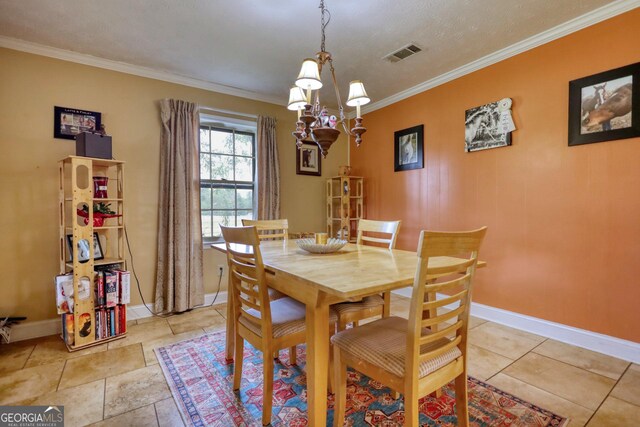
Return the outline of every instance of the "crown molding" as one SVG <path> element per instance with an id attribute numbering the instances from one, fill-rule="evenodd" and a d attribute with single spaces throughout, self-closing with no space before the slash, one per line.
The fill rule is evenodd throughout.
<path id="1" fill-rule="evenodd" d="M 81 64 L 128 74 L 177 84 L 205 90 L 283 106 L 283 98 L 259 93 L 180 75 L 173 73 L 106 59 L 67 50 L 47 46 L 4 36 L 0 36 L 0 47 L 6 48 Z"/>
<path id="2" fill-rule="evenodd" d="M 640 6 L 640 0 L 617 0 L 609 4 L 563 23 L 557 26 L 497 51 L 419 84 L 378 101 L 362 107 L 362 114 L 369 113 L 456 79 L 496 63 L 578 31 L 582 29 L 621 14 L 627 12 Z"/>
<path id="3" fill-rule="evenodd" d="M 514 56 L 582 29 L 631 10 L 640 7 L 640 0 L 618 0 L 538 34 L 521 41 L 405 90 L 378 101 L 362 107 L 362 113 L 365 114 L 387 106 Z M 283 106 L 283 98 L 218 84 L 173 73 L 106 59 L 71 51 L 47 46 L 0 35 L 0 47 L 11 49 L 72 62 L 191 87 Z M 347 118 L 354 119 L 355 113 L 351 112 L 346 114 Z"/>

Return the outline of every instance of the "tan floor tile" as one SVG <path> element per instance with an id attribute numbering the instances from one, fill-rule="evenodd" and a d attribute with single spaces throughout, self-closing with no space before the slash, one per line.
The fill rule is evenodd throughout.
<path id="1" fill-rule="evenodd" d="M 515 360 L 528 352 L 545 340 L 545 338 L 529 333 L 491 322 L 487 322 L 469 330 L 469 343 L 486 349 L 504 356 Z"/>
<path id="2" fill-rule="evenodd" d="M 587 425 L 589 427 L 637 427 L 640 423 L 640 407 L 635 405 L 630 404 L 614 397 L 608 397 Z"/>
<path id="3" fill-rule="evenodd" d="M 472 345 L 468 345 L 468 374 L 483 381 L 493 376 L 513 362 L 513 360 L 477 346 Z"/>
<path id="4" fill-rule="evenodd" d="M 207 307 L 203 307 L 186 313 L 170 317 L 167 320 L 174 334 L 180 334 L 192 330 L 213 327 L 221 323 L 224 324 L 226 320 L 215 309 Z"/>
<path id="5" fill-rule="evenodd" d="M 158 363 L 154 350 L 156 348 L 179 342 L 202 335 L 206 332 L 201 329 L 196 330 L 176 335 L 171 334 L 163 337 L 152 340 L 142 342 L 143 349 L 145 360 L 147 366 Z"/>
<path id="6" fill-rule="evenodd" d="M 19 402 L 20 405 L 55 405 L 64 406 L 64 416 L 65 426 L 69 427 L 76 426 L 84 426 L 102 420 L 103 416 L 105 379 L 92 382 L 64 390 L 50 393 L 34 398 L 29 399 Z"/>
<path id="7" fill-rule="evenodd" d="M 487 320 L 479 318 L 474 316 L 470 316 L 469 319 L 469 329 L 471 329 L 481 325 L 487 322 Z"/>
<path id="8" fill-rule="evenodd" d="M 0 405 L 5 405 L 31 398 L 55 391 L 58 385 L 65 362 L 57 362 L 51 364 L 28 368 L 10 372 L 0 376 Z"/>
<path id="9" fill-rule="evenodd" d="M 222 316 L 226 318 L 227 316 L 227 311 L 226 307 L 223 309 L 217 308 L 216 311 Z"/>
<path id="10" fill-rule="evenodd" d="M 179 412 L 175 402 L 173 398 L 169 398 L 155 403 L 156 412 L 158 417 L 159 425 L 161 427 L 183 427 L 184 423 Z"/>
<path id="11" fill-rule="evenodd" d="M 635 405 L 640 406 L 640 365 L 632 364 L 627 371 L 622 377 L 611 393 L 611 396 Z"/>
<path id="12" fill-rule="evenodd" d="M 569 427 L 583 427 L 593 413 L 593 410 L 584 407 L 526 383 L 511 377 L 502 373 L 499 373 L 487 382 L 506 392 L 523 399 L 559 415 L 571 419 Z"/>
<path id="13" fill-rule="evenodd" d="M 24 367 L 36 344 L 34 342 L 22 341 L 17 342 L 4 345 L 0 345 L 0 374 L 21 369 Z"/>
<path id="14" fill-rule="evenodd" d="M 153 321 L 142 323 L 138 322 L 138 324 L 128 328 L 126 337 L 109 343 L 109 350 L 119 348 L 141 342 L 146 340 L 150 340 L 162 337 L 173 333 L 167 322 L 162 320 L 163 321 Z"/>
<path id="15" fill-rule="evenodd" d="M 597 409 L 599 404 L 604 400 L 616 382 L 609 378 L 595 374 L 535 353 L 529 353 L 504 370 L 503 373 L 537 387 L 593 410 Z"/>
<path id="16" fill-rule="evenodd" d="M 38 343 L 29 358 L 26 364 L 26 367 L 36 366 L 66 360 L 100 352 L 107 350 L 107 344 L 103 344 L 72 352 L 69 352 L 63 340 L 58 336 L 50 336 Z"/>
<path id="17" fill-rule="evenodd" d="M 97 427 L 158 427 L 158 423 L 154 405 L 152 404 L 111 418 L 109 418 L 90 426 Z"/>
<path id="18" fill-rule="evenodd" d="M 59 389 L 63 389 L 105 378 L 144 367 L 145 366 L 144 357 L 140 343 L 125 347 L 88 355 L 68 360 L 65 367 L 59 387 Z"/>
<path id="19" fill-rule="evenodd" d="M 156 316 L 150 315 L 147 317 L 139 318 L 136 321 L 138 326 L 146 323 L 161 322 L 165 322 L 166 324 L 166 319 L 171 316 Z"/>
<path id="20" fill-rule="evenodd" d="M 534 352 L 572 365 L 589 371 L 598 374 L 617 380 L 629 365 L 629 362 L 599 353 L 553 340 L 548 340 L 533 350 Z"/>
<path id="21" fill-rule="evenodd" d="M 106 419 L 165 399 L 171 396 L 166 380 L 159 365 L 154 365 L 115 376 L 106 379 L 104 415 Z"/>

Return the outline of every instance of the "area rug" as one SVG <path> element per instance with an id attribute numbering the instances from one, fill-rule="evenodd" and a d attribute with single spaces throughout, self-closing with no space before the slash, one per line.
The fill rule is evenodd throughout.
<path id="1" fill-rule="evenodd" d="M 233 363 L 226 362 L 224 353 L 225 337 L 224 331 L 205 335 L 156 349 L 156 353 L 179 410 L 187 426 L 261 426 L 262 404 L 262 353 L 245 342 L 243 374 L 240 394 L 232 391 Z M 472 426 L 504 427 L 509 426 L 533 427 L 561 427 L 567 424 L 567 419 L 509 394 L 469 376 L 469 413 Z M 404 418 L 403 399 L 395 400 L 388 388 L 358 372 L 349 370 L 348 374 L 346 415 L 348 426 L 402 426 Z M 297 365 L 289 365 L 288 351 L 281 351 L 280 358 L 275 361 L 272 426 L 307 426 L 307 400 L 304 346 L 298 346 Z M 457 426 L 453 384 L 448 384 L 439 399 L 429 396 L 420 400 L 420 422 L 422 426 Z M 328 394 L 328 426 L 333 424 L 333 394 Z"/>

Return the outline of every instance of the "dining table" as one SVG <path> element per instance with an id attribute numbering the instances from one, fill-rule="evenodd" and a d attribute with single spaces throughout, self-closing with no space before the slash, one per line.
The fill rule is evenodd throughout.
<path id="1" fill-rule="evenodd" d="M 266 272 L 268 286 L 306 305 L 306 329 L 307 337 L 306 360 L 308 419 L 308 426 L 325 426 L 327 418 L 327 395 L 330 343 L 329 305 L 347 301 L 357 301 L 366 296 L 412 286 L 418 262 L 417 252 L 348 243 L 337 252 L 320 254 L 311 253 L 299 248 L 294 240 L 264 240 L 259 244 Z M 466 260 L 454 257 L 433 257 L 429 260 L 428 279 L 436 279 L 441 269 L 459 264 Z M 226 339 L 226 358 L 233 359 L 234 337 L 233 304 L 230 299 L 227 304 Z M 213 243 L 211 247 L 226 254 L 226 243 Z M 484 267 L 487 263 L 479 261 L 476 267 Z"/>

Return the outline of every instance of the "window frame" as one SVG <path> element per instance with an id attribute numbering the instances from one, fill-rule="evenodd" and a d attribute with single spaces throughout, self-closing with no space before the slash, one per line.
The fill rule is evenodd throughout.
<path id="1" fill-rule="evenodd" d="M 238 223 L 239 212 L 251 211 L 252 218 L 255 218 L 256 212 L 257 170 L 257 130 L 250 128 L 239 129 L 225 124 L 215 123 L 209 123 L 201 121 L 199 125 L 198 140 L 198 147 L 199 169 L 203 154 L 210 155 L 227 156 L 232 158 L 233 170 L 233 180 L 221 179 L 202 179 L 202 173 L 199 174 L 199 178 L 200 198 L 202 193 L 202 189 L 211 189 L 211 204 L 210 208 L 204 208 L 201 203 L 200 209 L 202 236 L 203 244 L 219 243 L 224 241 L 222 235 L 216 236 L 204 236 L 204 224 L 202 221 L 203 213 L 210 212 L 212 218 L 215 212 L 229 212 L 234 213 L 235 225 L 243 225 Z M 233 154 L 218 152 L 214 152 L 211 142 L 211 136 L 209 143 L 209 151 L 202 151 L 201 136 L 201 130 L 223 132 L 232 134 L 233 142 Z M 224 189 L 234 189 L 234 209 L 224 208 L 215 208 L 213 198 L 213 190 L 217 188 Z M 252 181 L 242 181 L 236 180 L 236 158 L 251 159 Z M 252 156 L 236 154 L 236 135 L 242 135 L 251 137 L 252 145 Z M 238 190 L 251 190 L 251 208 L 238 208 Z M 211 218 L 212 235 L 214 227 L 214 222 Z"/>

